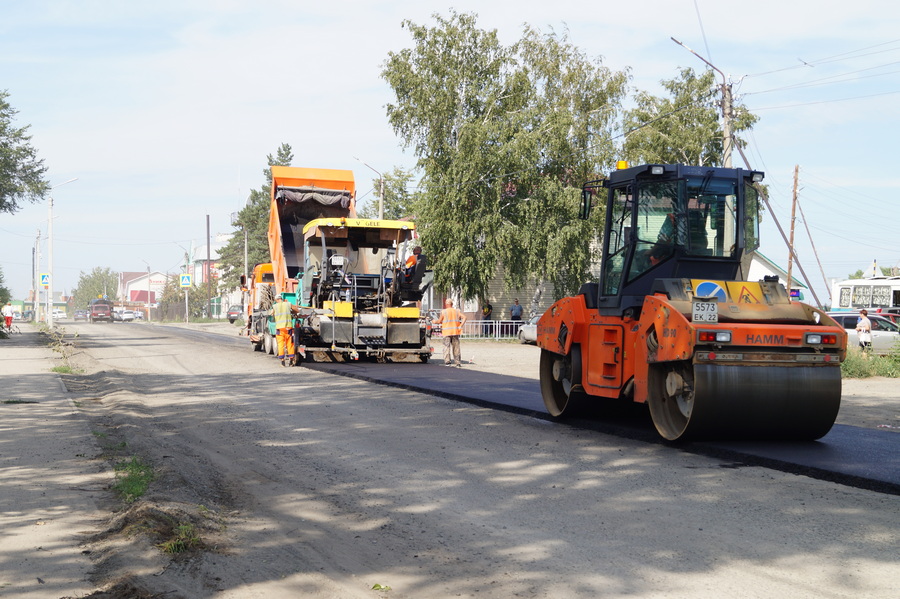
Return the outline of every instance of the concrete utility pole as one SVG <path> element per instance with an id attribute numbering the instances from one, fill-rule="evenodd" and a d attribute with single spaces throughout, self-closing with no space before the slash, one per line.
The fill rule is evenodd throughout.
<path id="1" fill-rule="evenodd" d="M 211 287 L 212 271 L 210 237 L 210 216 L 206 214 L 207 251 L 207 255 L 205 272 L 205 276 L 207 280 L 207 285 L 208 305 L 207 303 L 208 317 L 212 318 Z"/>
<path id="2" fill-rule="evenodd" d="M 722 77 L 721 92 L 722 90 L 722 107 L 723 123 L 722 127 L 723 133 L 723 166 L 727 168 L 732 168 L 733 137 L 731 124 L 733 116 L 733 107 L 732 88 L 723 72 L 699 54 L 675 38 L 671 37 L 672 41 L 683 47 L 696 56 L 705 63 Z"/>
<path id="3" fill-rule="evenodd" d="M 41 234 L 39 229 L 38 229 L 35 243 L 33 267 L 33 275 L 34 279 L 33 284 L 33 288 L 34 292 L 32 304 L 33 313 L 32 318 L 35 322 L 39 320 L 40 297 L 39 292 L 39 283 L 40 279 L 39 275 L 41 259 L 40 242 Z"/>
<path id="4" fill-rule="evenodd" d="M 795 165 L 793 183 L 791 219 L 789 233 L 789 253 L 787 275 L 787 287 L 790 301 L 790 294 L 792 286 L 792 272 L 794 249 L 794 236 L 796 212 L 798 187 L 798 181 L 799 165 Z"/>
<path id="5" fill-rule="evenodd" d="M 49 283 L 47 291 L 47 324 L 51 329 L 53 325 L 53 317 L 52 313 L 53 307 L 53 239 L 52 231 L 53 214 L 53 199 L 52 195 L 48 197 L 48 281 Z M 66 184 L 77 181 L 77 178 L 73 178 L 50 188 L 50 191 Z"/>

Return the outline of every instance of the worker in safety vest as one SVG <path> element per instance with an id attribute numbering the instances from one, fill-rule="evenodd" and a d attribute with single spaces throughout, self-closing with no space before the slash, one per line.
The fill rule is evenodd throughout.
<path id="1" fill-rule="evenodd" d="M 277 356 L 280 358 L 282 366 L 286 366 L 286 358 L 291 364 L 293 362 L 295 351 L 293 340 L 293 325 L 292 312 L 295 307 L 280 296 L 276 298 L 273 312 L 275 320 L 277 347 Z"/>
<path id="2" fill-rule="evenodd" d="M 467 319 L 463 313 L 454 307 L 453 299 L 446 299 L 444 308 L 439 316 L 432 322 L 442 324 L 443 350 L 444 361 L 446 365 L 451 365 L 451 355 L 456 367 L 461 367 L 460 335 L 462 334 L 462 329 Z"/>

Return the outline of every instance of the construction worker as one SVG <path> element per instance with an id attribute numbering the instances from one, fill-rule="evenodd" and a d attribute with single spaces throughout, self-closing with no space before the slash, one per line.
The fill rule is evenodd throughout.
<path id="1" fill-rule="evenodd" d="M 444 308 L 439 316 L 432 322 L 442 324 L 442 333 L 444 349 L 443 351 L 444 361 L 447 366 L 451 365 L 451 355 L 456 367 L 461 367 L 460 335 L 462 334 L 462 329 L 467 319 L 463 313 L 454 307 L 453 299 L 446 299 Z"/>
<path id="2" fill-rule="evenodd" d="M 413 252 L 407 259 L 404 266 L 404 279 L 407 283 L 411 281 L 420 256 L 422 252 L 422 248 L 420 246 L 416 246 L 413 250 Z"/>
<path id="3" fill-rule="evenodd" d="M 291 363 L 293 362 L 295 351 L 293 339 L 293 322 L 292 313 L 295 307 L 280 296 L 276 298 L 273 312 L 275 320 L 277 347 L 277 355 L 280 359 L 282 366 L 287 366 L 286 359 Z"/>

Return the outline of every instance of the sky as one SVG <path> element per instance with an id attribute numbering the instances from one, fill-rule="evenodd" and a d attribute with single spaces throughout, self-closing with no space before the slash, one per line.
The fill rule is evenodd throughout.
<path id="1" fill-rule="evenodd" d="M 710 0 L 634 0 L 630 2 L 538 1 L 398 1 L 158 0 L 154 2 L 0 0 L 0 87 L 18 113 L 14 124 L 26 126 L 53 187 L 53 290 L 71 292 L 81 275 L 98 267 L 121 271 L 178 271 L 186 248 L 205 244 L 207 216 L 212 234 L 232 232 L 231 217 L 265 181 L 266 156 L 286 142 L 293 147 L 294 166 L 353 169 L 361 201 L 372 200 L 373 181 L 396 166 L 411 169 L 417 160 L 390 128 L 384 107 L 395 99 L 380 73 L 388 54 L 413 45 L 403 20 L 433 26 L 433 14 L 477 13 L 480 28 L 496 30 L 505 45 L 520 39 L 525 23 L 544 32 L 568 32 L 571 43 L 612 70 L 629 70 L 632 89 L 664 95 L 659 81 L 676 78 L 681 68 L 705 69 L 703 61 L 670 39 L 674 37 L 712 63 L 732 82 L 736 98 L 761 118 L 747 138 L 750 167 L 766 172 L 773 210 L 764 216 L 761 253 L 787 268 L 788 248 L 774 224 L 776 218 L 789 233 L 794 167 L 800 166 L 794 247 L 820 301 L 829 303 L 826 281 L 872 266 L 900 267 L 900 238 L 896 235 L 900 173 L 894 162 L 900 123 L 900 4 L 887 0 L 761 0 L 743 5 Z M 39 231 L 43 273 L 48 271 L 48 201 L 0 215 L 0 267 L 14 298 L 22 299 L 31 288 L 33 251 Z"/>

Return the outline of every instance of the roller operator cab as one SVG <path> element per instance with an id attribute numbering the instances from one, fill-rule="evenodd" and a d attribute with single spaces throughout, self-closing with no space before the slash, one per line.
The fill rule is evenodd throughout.
<path id="1" fill-rule="evenodd" d="M 553 417 L 565 417 L 603 398 L 625 398 L 648 404 L 656 430 L 667 440 L 738 438 L 818 439 L 830 430 L 838 413 L 841 391 L 840 365 L 846 353 L 846 333 L 825 312 L 791 300 L 778 280 L 746 281 L 751 255 L 758 245 L 761 172 L 739 169 L 674 165 L 647 165 L 616 170 L 606 180 L 589 182 L 583 187 L 581 217 L 587 219 L 593 206 L 606 206 L 599 282 L 584 284 L 578 295 L 558 300 L 538 322 L 538 344 L 541 348 L 540 381 L 545 406 Z"/>

